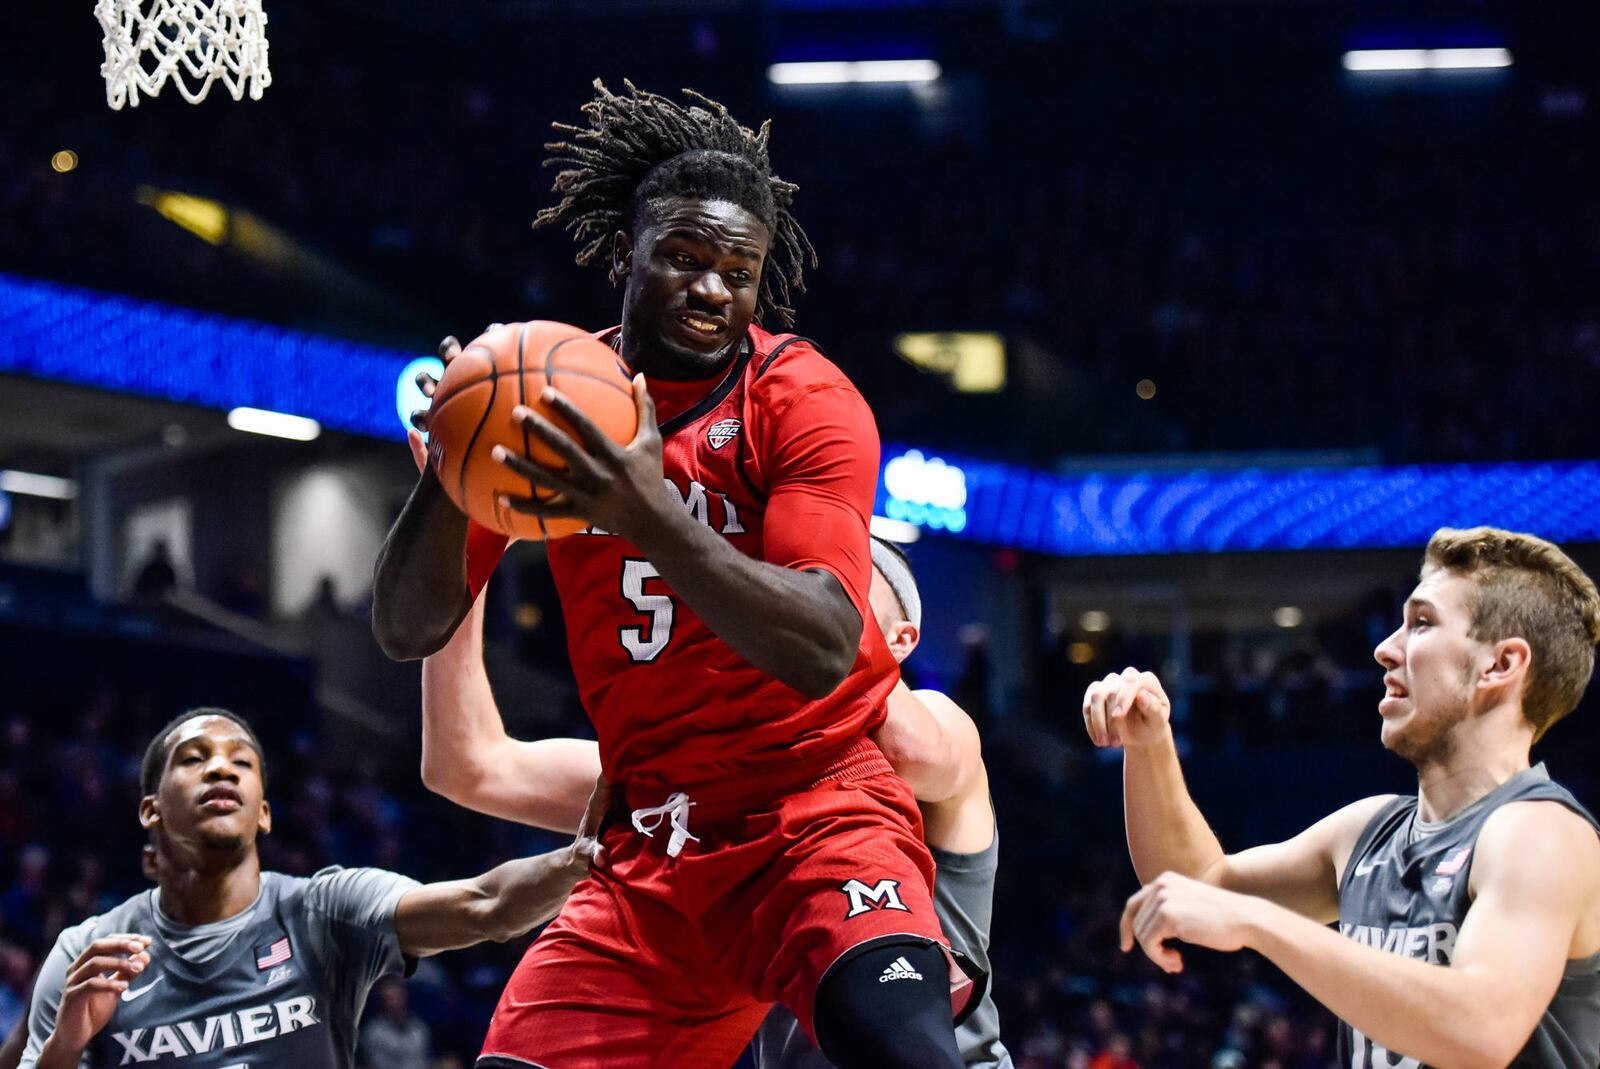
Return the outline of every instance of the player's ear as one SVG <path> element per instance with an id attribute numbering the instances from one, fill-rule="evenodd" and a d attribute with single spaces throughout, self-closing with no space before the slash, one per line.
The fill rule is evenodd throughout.
<path id="1" fill-rule="evenodd" d="M 1513 687 L 1515 694 L 1521 694 L 1532 659 L 1531 647 L 1525 638 L 1513 636 L 1495 643 L 1493 647 L 1493 659 L 1481 673 L 1478 684 L 1480 688 L 1494 688 Z"/>
<path id="2" fill-rule="evenodd" d="M 150 794 L 142 797 L 139 806 L 139 821 L 142 828 L 148 831 L 156 827 L 160 822 L 160 816 L 156 795 Z"/>
<path id="3" fill-rule="evenodd" d="M 633 243 L 629 232 L 618 230 L 614 236 L 612 245 L 609 278 L 614 286 L 620 285 L 627 277 L 631 270 L 633 254 Z"/>
<path id="4" fill-rule="evenodd" d="M 262 835 L 267 835 L 271 833 L 271 828 L 272 824 L 270 804 L 263 798 L 258 819 L 258 833 Z"/>
<path id="5" fill-rule="evenodd" d="M 918 626 L 902 619 L 891 626 L 885 636 L 891 654 L 897 663 L 903 662 L 914 651 L 920 640 L 920 632 Z"/>

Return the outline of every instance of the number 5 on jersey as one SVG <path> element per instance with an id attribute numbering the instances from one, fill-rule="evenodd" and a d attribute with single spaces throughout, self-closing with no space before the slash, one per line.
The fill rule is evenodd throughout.
<path id="1" fill-rule="evenodd" d="M 646 580 L 659 579 L 659 574 L 654 565 L 644 559 L 624 558 L 621 579 L 621 592 L 639 613 L 649 617 L 648 626 L 620 628 L 619 634 L 620 643 L 635 663 L 649 663 L 657 658 L 670 641 L 674 620 L 675 604 L 668 594 L 646 592 Z"/>

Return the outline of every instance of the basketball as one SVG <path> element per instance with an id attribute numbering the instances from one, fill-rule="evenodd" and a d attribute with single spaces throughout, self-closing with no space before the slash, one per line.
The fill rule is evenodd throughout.
<path id="1" fill-rule="evenodd" d="M 548 540 L 581 531 L 588 522 L 578 518 L 547 519 L 505 508 L 499 497 L 551 496 L 549 491 L 534 487 L 493 459 L 492 449 L 499 444 L 545 467 L 563 471 L 566 463 L 540 439 L 513 421 L 512 410 L 520 404 L 535 409 L 576 440 L 575 430 L 538 399 L 546 385 L 558 388 L 612 440 L 624 444 L 632 440 L 637 430 L 637 414 L 629 376 L 612 348 L 577 327 L 548 320 L 498 325 L 469 343 L 449 365 L 435 392 L 428 423 L 430 463 L 452 501 L 475 522 L 506 535 L 525 540 Z"/>

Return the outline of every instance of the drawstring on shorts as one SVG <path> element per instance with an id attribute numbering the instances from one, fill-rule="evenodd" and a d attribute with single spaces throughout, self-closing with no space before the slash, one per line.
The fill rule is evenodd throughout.
<path id="1" fill-rule="evenodd" d="M 650 838 L 665 819 L 670 821 L 671 832 L 666 851 L 668 857 L 675 858 L 680 854 L 687 840 L 700 841 L 698 837 L 690 833 L 688 826 L 688 810 L 695 804 L 685 792 L 674 792 L 661 805 L 633 810 L 631 815 L 634 828 Z"/>

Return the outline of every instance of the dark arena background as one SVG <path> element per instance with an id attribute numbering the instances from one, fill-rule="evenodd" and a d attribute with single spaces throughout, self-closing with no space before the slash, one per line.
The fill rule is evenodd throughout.
<path id="1" fill-rule="evenodd" d="M 470 338 L 490 322 L 543 318 L 602 328 L 618 304 L 600 272 L 575 268 L 568 238 L 529 225 L 552 198 L 542 148 L 551 120 L 572 120 L 595 78 L 713 95 L 745 121 L 772 116 L 774 168 L 800 186 L 794 209 L 819 250 L 796 320 L 866 394 L 885 442 L 876 529 L 904 543 L 924 587 L 924 640 L 905 673 L 953 695 L 980 723 L 1003 843 L 993 934 L 995 989 L 1006 1043 L 1024 1069 L 1310 1068 L 1334 1065 L 1332 1017 L 1258 957 L 1202 954 L 1175 977 L 1116 947 L 1116 921 L 1136 882 L 1121 837 L 1120 761 L 1089 746 L 1080 718 L 1084 686 L 1129 664 L 1156 669 L 1169 685 L 1192 791 L 1230 848 L 1281 838 L 1361 793 L 1415 789 L 1406 766 L 1377 745 L 1382 684 L 1372 647 L 1394 627 L 1432 529 L 1486 523 L 1540 533 L 1600 572 L 1600 19 L 1592 5 L 1523 0 L 578 0 L 265 0 L 273 81 L 260 100 L 156 98 L 108 109 L 92 0 L 31 0 L 8 8 L 0 81 L 0 1033 L 22 1018 L 34 969 L 60 930 L 140 889 L 137 764 L 147 734 L 188 705 L 225 705 L 251 717 L 268 746 L 277 829 L 262 847 L 268 867 L 304 875 L 330 863 L 384 866 L 427 880 L 461 877 L 562 840 L 466 812 L 424 791 L 419 775 L 419 670 L 384 659 L 367 624 L 374 556 L 414 479 L 400 415 L 421 402 L 410 381 L 445 333 Z M 518 546 L 489 594 L 489 670 L 515 735 L 587 735 L 542 548 Z M 430 958 L 380 1012 L 426 1025 L 413 1066 L 469 1066 L 522 940 Z M 1600 803 L 1595 696 L 1534 751 L 1586 803 Z"/>

